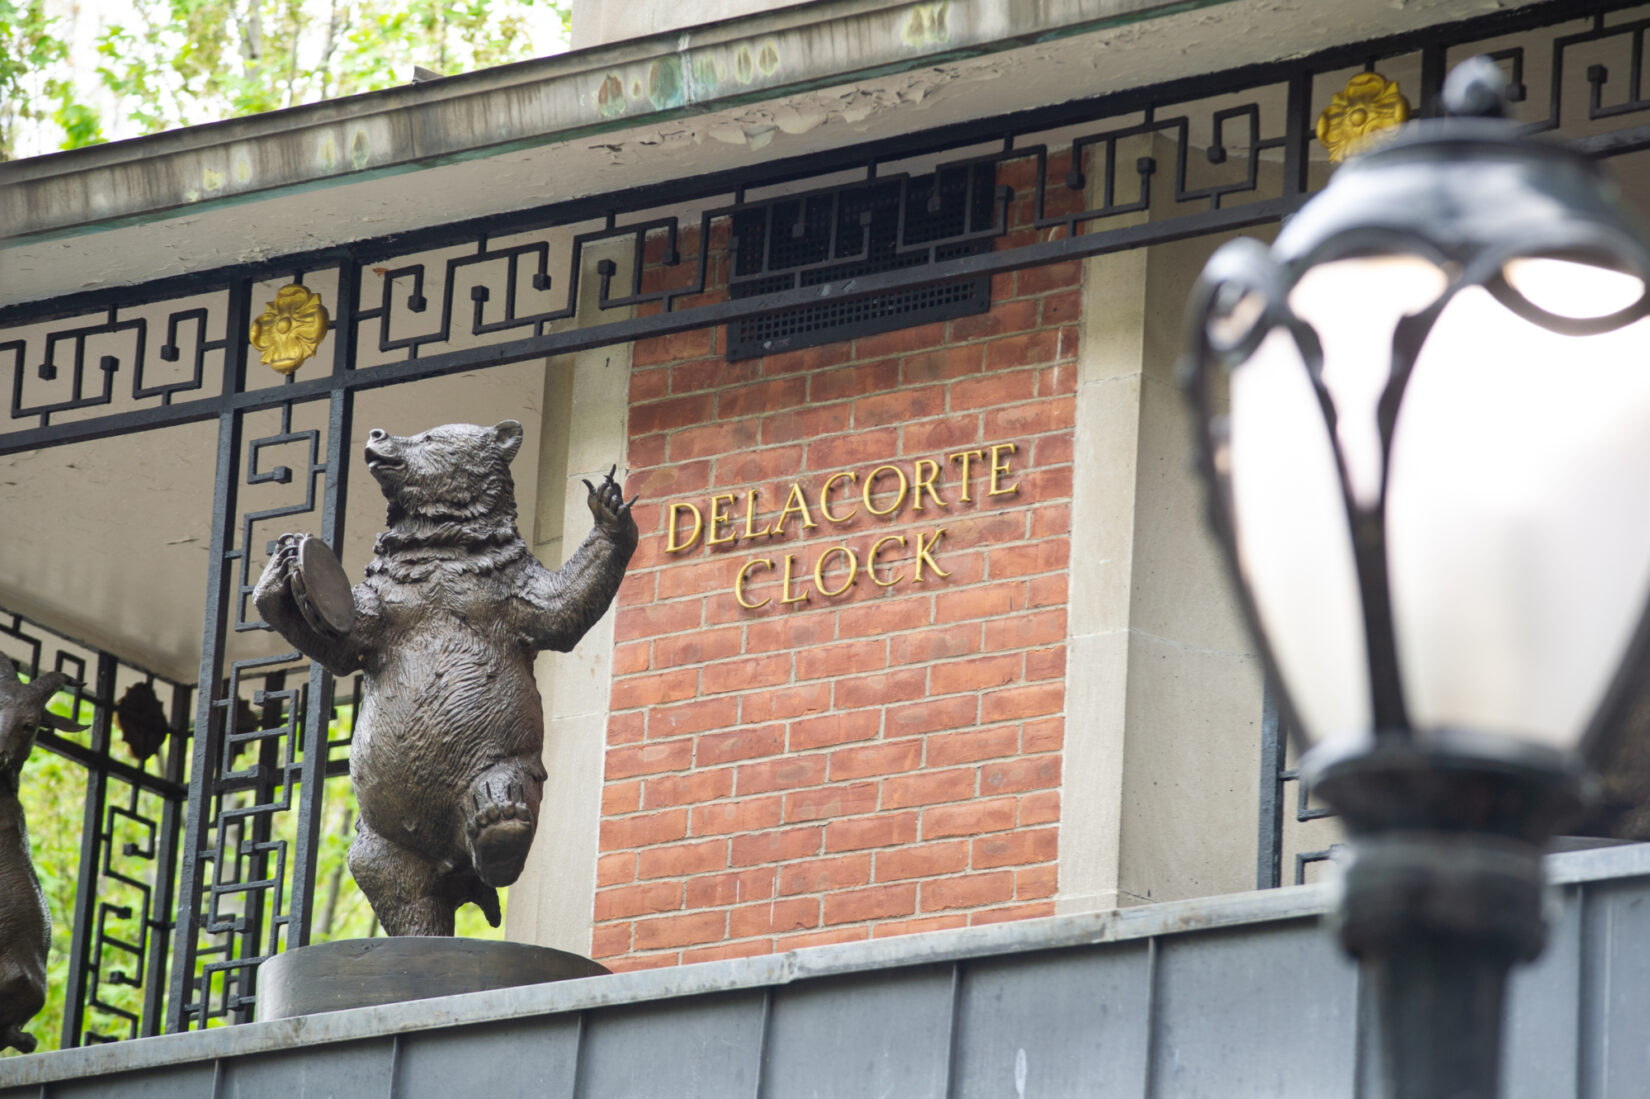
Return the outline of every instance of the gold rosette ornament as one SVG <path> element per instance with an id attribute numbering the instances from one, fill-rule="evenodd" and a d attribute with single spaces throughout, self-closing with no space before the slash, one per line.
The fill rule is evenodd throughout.
<path id="1" fill-rule="evenodd" d="M 262 362 L 281 374 L 290 375 L 314 355 L 329 329 L 330 317 L 319 296 L 300 284 L 294 283 L 280 289 L 261 315 L 252 321 L 249 341 L 260 353 Z"/>
<path id="2" fill-rule="evenodd" d="M 1365 146 L 1372 139 L 1409 121 L 1412 108 L 1395 83 L 1372 71 L 1353 75 L 1342 92 L 1334 93 L 1330 105 L 1317 117 L 1316 136 L 1328 151 L 1332 163 L 1338 163 Z"/>

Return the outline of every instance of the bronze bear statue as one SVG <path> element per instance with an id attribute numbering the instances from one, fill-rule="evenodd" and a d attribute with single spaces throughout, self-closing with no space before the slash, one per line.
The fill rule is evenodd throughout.
<path id="1" fill-rule="evenodd" d="M 45 1006 L 46 966 L 51 930 L 50 912 L 31 859 L 27 827 L 19 795 L 22 768 L 33 749 L 40 724 L 77 732 L 86 727 L 44 711 L 45 703 L 66 683 L 66 676 L 56 671 L 42 673 L 26 685 L 21 682 L 10 660 L 0 654 L 0 1051 L 11 1045 L 26 1054 L 36 1048 L 36 1039 L 20 1028 Z"/>
<path id="2" fill-rule="evenodd" d="M 534 835 L 546 772 L 541 761 L 544 725 L 532 664 L 540 650 L 569 651 L 608 609 L 637 544 L 637 526 L 611 471 L 599 487 L 586 482 L 595 528 L 564 567 L 553 572 L 535 560 L 516 528 L 517 512 L 509 466 L 523 442 L 521 424 L 508 419 L 492 428 L 452 423 L 406 438 L 370 431 L 364 461 L 388 500 L 388 529 L 379 535 L 364 580 L 343 597 L 343 628 L 305 608 L 299 536 L 284 534 L 253 592 L 263 618 L 294 646 L 338 676 L 364 672 L 361 711 L 357 714 L 349 768 L 361 811 L 348 859 L 351 871 L 389 935 L 453 935 L 455 909 L 469 901 L 479 905 L 495 927 L 500 918 L 497 889 L 517 880 Z"/>

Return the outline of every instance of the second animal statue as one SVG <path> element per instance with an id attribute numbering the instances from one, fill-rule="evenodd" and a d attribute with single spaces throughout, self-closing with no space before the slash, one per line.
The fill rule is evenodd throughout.
<path id="1" fill-rule="evenodd" d="M 299 650 L 339 676 L 363 672 L 363 701 L 356 719 L 350 770 L 361 812 L 348 861 L 351 871 L 389 935 L 453 935 L 456 908 L 476 902 L 496 927 L 500 918 L 497 889 L 515 882 L 525 862 L 538 817 L 544 779 L 542 705 L 532 671 L 540 650 L 570 651 L 606 610 L 618 588 L 639 536 L 630 509 L 611 473 L 598 487 L 586 483 L 595 528 L 565 566 L 553 572 L 535 560 L 516 528 L 516 505 L 509 467 L 523 441 L 521 424 L 508 419 L 492 428 L 454 423 L 404 438 L 373 429 L 365 449 L 366 465 L 388 499 L 388 529 L 379 535 L 365 579 L 331 605 L 300 563 L 303 538 L 284 534 L 253 593 L 263 618 Z"/>

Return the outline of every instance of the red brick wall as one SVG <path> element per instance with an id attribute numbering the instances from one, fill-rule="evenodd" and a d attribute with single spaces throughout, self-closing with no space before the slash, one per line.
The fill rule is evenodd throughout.
<path id="1" fill-rule="evenodd" d="M 1074 262 L 998 277 L 989 314 L 734 364 L 718 354 L 722 331 L 703 330 L 636 344 L 632 362 L 629 462 L 643 539 L 619 596 L 592 954 L 617 969 L 661 965 L 1050 914 L 1056 885 L 1079 268 Z M 671 502 L 693 502 L 708 521 L 711 494 L 734 493 L 720 536 L 744 533 L 746 491 L 760 492 L 751 528 L 760 531 L 779 515 L 793 481 L 803 489 L 816 527 L 804 530 L 794 513 L 781 534 L 667 554 L 665 526 Z M 834 483 L 829 507 L 855 517 L 836 525 L 816 513 L 816 495 L 831 473 L 898 464 L 909 477 L 924 457 L 943 466 L 932 480 L 948 507 L 905 505 L 885 519 L 867 514 L 857 484 Z M 906 535 L 876 557 L 882 588 L 862 574 L 843 596 L 781 604 L 782 561 L 790 553 L 809 589 L 817 556 L 838 544 L 863 557 L 876 538 Z M 949 576 L 914 581 L 914 540 L 944 526 L 931 557 Z M 998 486 L 1019 491 L 988 497 L 990 446 L 1015 443 Z M 734 597 L 737 574 L 753 557 L 776 563 L 754 570 L 743 609 Z M 983 448 L 963 503 L 957 451 Z M 891 506 L 898 477 L 885 471 L 871 500 L 879 510 Z M 844 553 L 821 576 L 834 589 L 847 578 Z"/>

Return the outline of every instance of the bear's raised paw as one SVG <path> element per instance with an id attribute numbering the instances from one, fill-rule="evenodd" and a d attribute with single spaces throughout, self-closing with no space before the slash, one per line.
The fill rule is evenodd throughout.
<path id="1" fill-rule="evenodd" d="M 474 810 L 466 826 L 466 835 L 473 865 L 479 878 L 489 886 L 500 887 L 513 883 L 523 868 L 533 836 L 534 824 L 530 807 L 526 804 L 519 786 L 511 783 L 502 798 L 495 795 L 490 785 L 484 785 L 475 792 Z"/>

